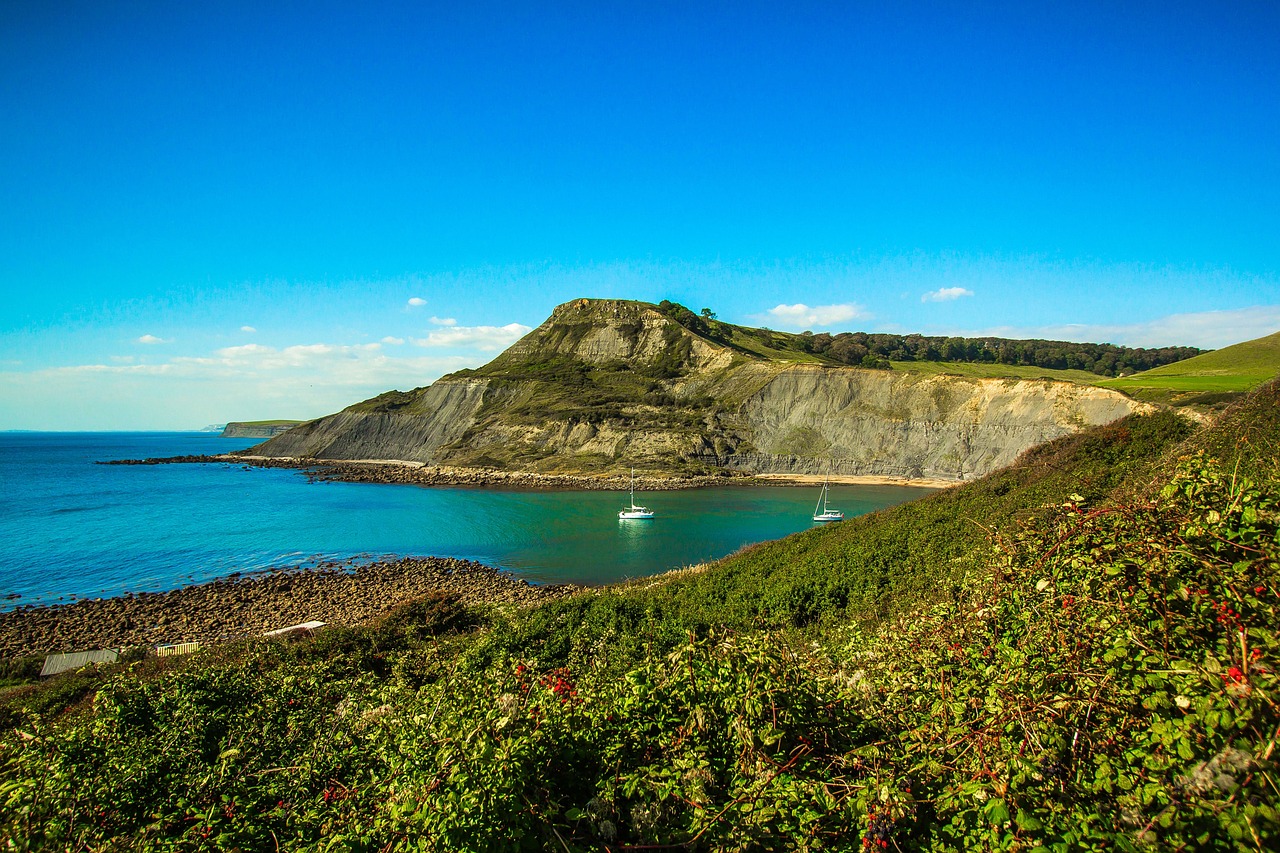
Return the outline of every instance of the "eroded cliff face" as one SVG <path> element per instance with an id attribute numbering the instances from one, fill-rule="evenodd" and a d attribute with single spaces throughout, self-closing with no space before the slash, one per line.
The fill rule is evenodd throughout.
<path id="1" fill-rule="evenodd" d="M 671 471 L 718 468 L 760 473 L 836 473 L 958 480 L 976 477 L 1007 464 L 1035 444 L 1153 407 L 1108 390 L 1055 381 L 980 379 L 761 360 L 693 334 L 650 306 L 632 302 L 581 300 L 558 307 L 549 320 L 481 370 L 444 378 L 426 389 L 386 395 L 293 429 L 256 449 L 264 455 L 333 459 L 376 459 L 556 472 L 616 471 L 631 466 Z"/>
<path id="2" fill-rule="evenodd" d="M 954 376 L 925 376 L 889 371 L 794 366 L 779 373 L 743 403 L 742 414 L 754 448 L 720 461 L 724 466 L 761 473 L 811 473 L 872 474 L 915 478 L 962 479 L 979 476 L 1006 465 L 1030 447 L 1090 426 L 1108 423 L 1132 413 L 1154 409 L 1108 390 L 1045 380 L 976 379 Z"/>
<path id="3" fill-rule="evenodd" d="M 269 456 L 326 459 L 389 459 L 429 463 L 435 461 L 440 447 L 456 441 L 473 425 L 488 383 L 484 381 L 443 380 L 425 389 L 413 404 L 388 411 L 360 411 L 356 407 L 300 425 L 256 448 L 254 452 Z"/>

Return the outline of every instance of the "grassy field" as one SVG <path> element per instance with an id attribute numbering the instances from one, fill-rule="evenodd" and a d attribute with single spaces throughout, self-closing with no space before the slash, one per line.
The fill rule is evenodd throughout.
<path id="1" fill-rule="evenodd" d="M 1083 370 L 1057 370 L 1038 367 L 989 363 L 894 361 L 890 363 L 894 370 L 926 375 L 953 375 L 978 378 L 1037 379 L 1067 381 L 1089 385 L 1096 385 L 1106 378 Z"/>
<path id="2" fill-rule="evenodd" d="M 1280 331 L 1269 336 L 1234 345 L 1173 364 L 1167 365 L 1127 377 L 1099 381 L 1097 384 L 1136 395 L 1146 390 L 1194 394 L 1242 392 L 1252 390 L 1280 373 Z"/>

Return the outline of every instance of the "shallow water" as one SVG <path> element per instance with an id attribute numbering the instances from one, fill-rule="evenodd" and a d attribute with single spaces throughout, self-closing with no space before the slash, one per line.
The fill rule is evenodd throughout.
<path id="1" fill-rule="evenodd" d="M 647 575 L 723 556 L 745 545 L 808 529 L 819 489 L 776 486 L 734 487 L 637 494 L 637 500 L 658 512 L 652 521 L 620 521 L 615 514 L 628 501 L 625 492 L 532 491 L 323 482 L 311 483 L 297 471 L 216 464 L 101 466 L 97 460 L 228 452 L 257 443 L 202 433 L 0 433 L 0 541 L 7 547 L 0 568 L 0 609 L 135 591 L 161 591 L 230 574 L 325 561 L 404 555 L 464 557 L 504 568 L 531 581 L 597 584 Z M 927 490 L 892 486 L 832 486 L 830 503 L 850 517 L 922 496 Z"/>

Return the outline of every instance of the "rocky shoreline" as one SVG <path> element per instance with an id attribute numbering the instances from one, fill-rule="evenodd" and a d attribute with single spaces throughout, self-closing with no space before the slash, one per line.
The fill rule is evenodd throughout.
<path id="1" fill-rule="evenodd" d="M 112 465 L 146 465 L 200 463 L 216 463 L 268 468 L 299 469 L 312 481 L 329 481 L 444 486 L 495 486 L 508 488 L 545 490 L 624 491 L 630 487 L 630 476 L 619 474 L 561 474 L 479 468 L 462 468 L 393 460 L 333 460 L 293 457 L 270 457 L 234 454 L 220 454 L 103 461 L 97 464 Z M 686 476 L 677 475 L 661 476 L 638 474 L 635 479 L 636 488 L 645 492 L 701 488 L 710 486 L 752 483 L 752 474 L 726 474 Z"/>
<path id="2" fill-rule="evenodd" d="M 484 564 L 449 558 L 407 558 L 363 564 L 328 564 L 315 568 L 283 570 L 261 575 L 233 577 L 162 593 L 139 593 L 114 598 L 85 600 L 65 605 L 23 607 L 0 614 L 0 659 L 61 652 L 192 642 L 215 643 L 314 620 L 336 625 L 356 625 L 375 619 L 396 606 L 434 592 L 456 593 L 466 602 L 525 605 L 572 594 L 580 588 L 568 585 L 536 586 Z"/>
<path id="3" fill-rule="evenodd" d="M 301 471 L 309 480 L 438 486 L 489 486 L 513 489 L 594 491 L 598 490 L 625 491 L 630 487 L 630 476 L 620 474 L 565 474 L 442 466 L 398 460 L 332 460 L 292 457 L 269 457 L 244 454 L 222 454 L 100 461 L 104 465 L 150 465 L 196 463 L 295 469 Z M 811 486 L 828 480 L 832 483 L 852 485 L 885 485 L 938 489 L 952 487 L 965 481 L 883 475 L 823 475 L 783 473 L 758 474 L 742 471 L 726 471 L 712 475 L 666 475 L 638 474 L 635 479 L 636 490 L 648 492 L 693 489 L 720 486 L 782 485 Z"/>

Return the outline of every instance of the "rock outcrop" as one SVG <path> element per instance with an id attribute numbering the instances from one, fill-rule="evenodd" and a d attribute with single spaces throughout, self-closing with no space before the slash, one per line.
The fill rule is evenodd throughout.
<path id="1" fill-rule="evenodd" d="M 388 393 L 295 428 L 248 452 L 259 455 L 334 460 L 376 459 L 544 472 L 611 471 L 633 466 L 650 470 L 858 474 L 958 480 L 978 476 L 1012 462 L 1023 450 L 1050 439 L 1153 407 L 1109 390 L 1062 381 L 989 379 L 836 366 L 814 358 L 781 359 L 754 351 L 740 333 L 777 334 L 717 324 L 719 338 L 682 325 L 654 306 L 627 301 L 582 299 L 559 306 L 543 324 L 482 369 L 454 374 L 416 391 Z"/>

